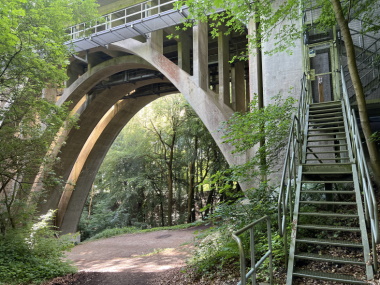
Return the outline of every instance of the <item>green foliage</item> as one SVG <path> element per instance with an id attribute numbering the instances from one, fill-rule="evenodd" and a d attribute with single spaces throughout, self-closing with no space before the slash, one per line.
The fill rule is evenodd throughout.
<path id="1" fill-rule="evenodd" d="M 263 43 L 275 38 L 274 46 L 264 52 L 271 54 L 282 51 L 286 51 L 291 52 L 291 48 L 295 46 L 295 42 L 301 37 L 302 31 L 298 27 L 300 16 L 300 0 L 295 0 L 283 1 L 279 4 L 271 0 L 254 1 L 236 0 L 221 1 L 219 0 L 207 1 L 186 0 L 182 1 L 178 1 L 178 7 L 185 5 L 190 7 L 190 14 L 188 18 L 203 21 L 210 20 L 212 29 L 211 34 L 217 36 L 221 27 L 227 27 L 226 33 L 245 31 L 246 25 L 251 21 L 259 23 L 258 28 L 258 33 L 256 36 L 252 35 L 249 40 L 252 48 L 257 47 L 261 47 Z M 188 21 L 184 24 L 185 28 L 191 26 L 193 22 Z M 225 9 L 220 13 L 213 13 L 217 8 Z"/>
<path id="2" fill-rule="evenodd" d="M 243 153 L 256 147 L 256 152 L 246 164 L 233 167 L 229 170 L 217 172 L 204 182 L 204 184 L 227 196 L 209 217 L 212 223 L 219 225 L 203 235 L 207 236 L 200 242 L 190 263 L 190 268 L 200 276 L 207 274 L 212 278 L 213 274 L 224 271 L 224 268 L 235 268 L 234 272 L 239 272 L 239 254 L 237 244 L 231 237 L 232 232 L 244 227 L 263 216 L 267 215 L 271 217 L 272 237 L 272 246 L 274 261 L 274 268 L 277 269 L 283 266 L 286 253 L 284 249 L 283 240 L 277 232 L 277 199 L 275 189 L 265 182 L 260 183 L 260 187 L 256 189 L 246 190 L 242 199 L 242 193 L 234 191 L 234 181 L 251 180 L 258 177 L 262 181 L 262 174 L 268 175 L 276 170 L 279 155 L 286 145 L 291 117 L 295 110 L 295 100 L 291 97 L 284 99 L 277 95 L 263 108 L 258 108 L 258 98 L 254 97 L 250 106 L 251 111 L 243 114 L 236 112 L 224 126 L 225 142 L 234 145 L 236 153 Z M 268 248 L 268 242 L 266 232 L 266 223 L 259 223 L 255 228 L 255 253 L 258 258 L 264 255 Z M 243 234 L 242 239 L 247 258 L 249 258 L 249 239 L 247 234 Z M 266 281 L 268 261 L 258 275 L 262 281 Z"/>
<path id="3" fill-rule="evenodd" d="M 223 131 L 225 132 L 225 143 L 231 143 L 235 148 L 235 152 L 242 153 L 249 150 L 255 146 L 257 149 L 255 154 L 247 164 L 235 167 L 233 173 L 233 179 L 241 181 L 244 177 L 251 178 L 263 173 L 268 174 L 277 170 L 275 167 L 278 161 L 279 154 L 283 151 L 286 146 L 290 122 L 295 109 L 295 99 L 292 97 L 282 98 L 279 94 L 271 99 L 271 103 L 267 104 L 264 108 L 257 107 L 258 99 L 255 95 L 250 104 L 250 112 L 244 113 L 235 113 L 228 122 L 225 123 Z"/>
<path id="4" fill-rule="evenodd" d="M 47 98 L 50 88 L 60 87 L 66 78 L 66 68 L 70 52 L 63 43 L 67 40 L 66 28 L 68 24 L 75 22 L 81 17 L 88 18 L 96 14 L 96 5 L 94 0 L 46 0 L 40 1 L 10 0 L 0 2 L 1 27 L 0 44 L 0 143 L 1 147 L 0 164 L 0 231 L 3 235 L 10 228 L 15 228 L 26 222 L 33 207 L 27 199 L 29 188 L 38 171 L 38 167 L 43 164 L 47 167 L 46 172 L 52 174 L 48 168 L 51 157 L 44 157 L 57 132 L 68 116 L 67 108 L 55 106 L 54 98 Z M 52 179 L 43 181 L 45 184 L 56 181 Z M 71 118 L 67 125 L 71 126 Z"/>
<path id="5" fill-rule="evenodd" d="M 235 272 L 239 272 L 239 253 L 237 244 L 232 238 L 231 234 L 241 228 L 266 215 L 271 216 L 272 226 L 272 247 L 274 259 L 274 265 L 275 269 L 283 266 L 284 258 L 286 254 L 282 240 L 277 231 L 277 221 L 276 216 L 277 212 L 275 190 L 266 184 L 262 184 L 258 189 L 252 189 L 245 192 L 246 197 L 235 203 L 223 203 L 218 206 L 214 214 L 208 218 L 217 227 L 213 227 L 208 231 L 203 232 L 200 236 L 199 243 L 189 263 L 190 268 L 197 273 L 199 277 L 203 275 L 208 275 L 211 277 L 225 267 L 235 267 Z M 266 231 L 266 223 L 262 223 L 255 226 L 255 253 L 258 259 L 265 254 L 268 249 L 268 243 Z M 247 265 L 249 264 L 249 240 L 248 235 L 244 234 L 241 237 L 246 251 Z M 265 268 L 268 264 L 266 263 L 262 271 L 267 272 Z M 262 278 L 266 275 L 263 273 Z"/>
<path id="6" fill-rule="evenodd" d="M 18 284 L 22 284 L 39 283 L 45 280 L 70 273 L 75 272 L 75 268 L 67 261 L 63 260 L 64 255 L 63 252 L 69 249 L 73 246 L 72 242 L 63 238 L 56 238 L 53 230 L 49 229 L 48 225 L 51 221 L 52 213 L 49 213 L 48 215 L 41 217 L 39 221 L 32 225 L 27 226 L 9 231 L 4 235 L 0 236 L 0 284 L 5 284 L 9 285 Z"/>
<path id="7" fill-rule="evenodd" d="M 106 229 L 88 239 L 89 241 L 92 240 L 102 239 L 124 234 L 137 233 L 142 233 L 158 231 L 165 230 L 173 230 L 184 229 L 196 226 L 201 224 L 201 222 L 195 222 L 193 223 L 177 225 L 169 227 L 158 227 L 146 229 L 140 229 L 136 227 L 128 227 L 118 228 Z"/>
<path id="8" fill-rule="evenodd" d="M 176 7 L 179 8 L 183 5 L 190 7 L 190 14 L 186 22 L 181 27 L 177 27 L 177 30 L 186 29 L 190 27 L 199 20 L 204 22 L 208 21 L 210 23 L 211 33 L 214 37 L 218 35 L 221 30 L 224 34 L 245 32 L 246 27 L 249 22 L 258 23 L 257 28 L 257 34 L 249 36 L 250 49 L 249 53 L 253 53 L 253 48 L 261 48 L 265 42 L 271 41 L 271 44 L 265 46 L 264 54 L 272 54 L 285 51 L 291 53 L 292 49 L 297 41 L 302 38 L 302 34 L 308 27 L 300 25 L 303 14 L 303 10 L 310 9 L 314 4 L 314 7 L 322 7 L 322 12 L 320 17 L 314 24 L 321 30 L 329 30 L 336 22 L 330 0 L 318 0 L 314 1 L 306 0 L 295 0 L 281 1 L 265 0 L 257 1 L 235 0 L 216 0 L 208 1 L 186 0 L 176 2 Z M 350 14 L 350 18 L 360 18 L 364 20 L 364 27 L 366 31 L 378 31 L 380 27 L 379 22 L 380 17 L 376 12 L 380 4 L 375 0 L 347 0 L 342 1 L 343 11 L 345 15 Z M 217 9 L 223 9 L 223 12 L 215 13 Z M 247 53 L 243 57 L 247 58 Z"/>
<path id="9" fill-rule="evenodd" d="M 178 224 L 186 222 L 189 208 L 187 199 L 190 187 L 194 190 L 195 201 L 193 206 L 196 216 L 200 216 L 199 209 L 203 207 L 209 192 L 203 191 L 202 187 L 197 187 L 205 178 L 218 169 L 225 169 L 227 164 L 208 131 L 199 118 L 180 95 L 170 95 L 154 102 L 139 112 L 121 132 L 108 153 L 98 173 L 93 190 L 90 194 L 81 219 L 80 226 L 82 237 L 86 239 L 99 233 L 106 229 L 127 227 L 146 228 L 168 225 L 168 204 L 169 189 L 168 176 L 172 172 L 173 202 L 173 224 Z"/>
<path id="10" fill-rule="evenodd" d="M 96 14 L 96 0 L 44 0 L 38 1 L 16 0 L 0 1 L 0 127 L 0 284 L 21 284 L 39 281 L 74 271 L 72 267 L 61 259 L 63 256 L 62 252 L 67 249 L 68 243 L 54 237 L 54 232 L 48 229 L 45 220 L 33 226 L 32 218 L 35 214 L 34 195 L 30 196 L 30 188 L 41 164 L 45 166 L 47 175 L 41 182 L 46 186 L 57 181 L 50 167 L 52 158 L 45 156 L 60 127 L 65 123 L 70 127 L 75 120 L 69 118 L 66 106 L 55 106 L 55 98 L 48 97 L 51 89 L 61 87 L 66 78 L 66 68 L 71 51 L 63 43 L 69 39 L 65 31 L 68 25 L 77 21 L 81 18 L 85 20 Z"/>

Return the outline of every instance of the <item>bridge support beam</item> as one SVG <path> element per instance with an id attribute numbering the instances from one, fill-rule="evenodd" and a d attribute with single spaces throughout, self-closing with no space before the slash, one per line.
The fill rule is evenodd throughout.
<path id="1" fill-rule="evenodd" d="M 245 112 L 247 108 L 246 106 L 245 83 L 245 63 L 241 61 L 236 61 L 231 71 L 232 85 L 232 98 L 234 110 L 238 112 Z"/>
<path id="2" fill-rule="evenodd" d="M 178 65 L 181 69 L 189 74 L 190 74 L 191 65 L 190 50 L 191 42 L 188 35 L 184 33 L 179 34 L 179 39 L 177 47 L 178 49 Z"/>
<path id="3" fill-rule="evenodd" d="M 208 90 L 209 82 L 208 57 L 208 24 L 203 22 L 198 22 L 198 24 L 193 27 L 193 60 L 194 80 L 197 85 L 204 90 Z"/>
<path id="4" fill-rule="evenodd" d="M 221 102 L 231 107 L 230 90 L 230 66 L 229 59 L 230 61 L 229 44 L 229 36 L 225 35 L 223 30 L 219 32 L 218 39 L 218 66 L 219 88 L 219 95 Z"/>

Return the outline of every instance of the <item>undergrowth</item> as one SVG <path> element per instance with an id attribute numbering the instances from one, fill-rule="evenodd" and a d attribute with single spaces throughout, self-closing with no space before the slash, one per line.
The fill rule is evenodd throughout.
<path id="1" fill-rule="evenodd" d="M 203 224 L 203 222 L 202 221 L 198 221 L 193 223 L 177 225 L 173 226 L 149 228 L 147 229 L 142 229 L 135 227 L 126 227 L 118 228 L 106 229 L 99 233 L 84 241 L 89 241 L 111 237 L 124 234 L 139 233 L 144 233 L 157 231 L 166 230 L 173 230 L 184 229 L 196 226 Z"/>
<path id="2" fill-rule="evenodd" d="M 42 217 L 40 221 L 32 225 L 10 230 L 5 234 L 0 236 L 0 285 L 38 284 L 45 280 L 71 273 L 76 272 L 76 268 L 67 261 L 63 259 L 65 251 L 71 248 L 73 244 L 70 239 L 61 238 L 57 238 L 54 231 L 49 229 L 48 225 L 51 215 L 47 215 Z"/>
<path id="3" fill-rule="evenodd" d="M 225 278 L 237 276 L 230 276 L 231 272 L 235 272 L 239 275 L 239 251 L 237 243 L 232 239 L 232 233 L 242 228 L 266 215 L 271 216 L 271 222 L 273 265 L 274 271 L 282 271 L 284 266 L 285 255 L 288 254 L 284 251 L 283 238 L 279 236 L 277 229 L 277 206 L 274 189 L 263 183 L 258 189 L 253 189 L 246 192 L 246 197 L 233 203 L 226 203 L 220 204 L 214 213 L 208 219 L 214 226 L 207 230 L 202 232 L 198 237 L 199 239 L 194 252 L 188 263 L 187 271 L 191 272 L 193 279 L 207 279 L 220 278 L 226 271 L 229 276 Z M 256 263 L 268 250 L 267 227 L 265 222 L 256 225 L 254 230 Z M 249 240 L 249 234 L 242 234 L 241 237 L 245 253 L 247 267 L 250 267 Z M 258 272 L 258 281 L 268 281 L 268 258 Z"/>

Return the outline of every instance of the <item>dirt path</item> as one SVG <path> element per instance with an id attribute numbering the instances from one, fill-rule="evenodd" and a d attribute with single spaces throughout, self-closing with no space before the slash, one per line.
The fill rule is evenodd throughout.
<path id="1" fill-rule="evenodd" d="M 56 279 L 47 284 L 52 285 L 64 284 L 67 285 L 71 284 L 92 285 L 134 285 L 157 284 L 170 284 L 166 277 L 173 275 L 173 272 L 179 272 L 180 268 L 184 266 L 186 257 L 188 256 L 191 245 L 195 238 L 194 232 L 204 229 L 201 227 L 194 227 L 189 229 L 177 230 L 166 230 L 154 232 L 137 234 L 128 234 L 106 239 L 89 242 L 76 246 L 68 255 L 69 259 L 73 260 L 80 273 Z"/>

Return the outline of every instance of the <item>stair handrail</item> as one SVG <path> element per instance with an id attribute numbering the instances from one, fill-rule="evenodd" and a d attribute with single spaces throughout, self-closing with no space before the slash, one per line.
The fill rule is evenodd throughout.
<path id="1" fill-rule="evenodd" d="M 256 284 L 256 278 L 257 270 L 266 259 L 269 259 L 268 270 L 269 268 L 269 279 L 270 285 L 274 284 L 273 283 L 273 272 L 272 257 L 273 253 L 272 250 L 272 246 L 271 221 L 270 216 L 264 216 L 259 219 L 241 229 L 237 231 L 232 233 L 233 239 L 237 242 L 239 250 L 240 258 L 240 274 L 241 280 L 238 285 L 247 285 L 247 280 L 252 279 L 252 284 Z M 260 259 L 256 264 L 255 250 L 254 229 L 256 224 L 266 221 L 267 229 L 268 249 L 264 255 Z M 251 264 L 251 268 L 247 274 L 246 272 L 246 260 L 245 253 L 242 242 L 239 235 L 249 230 L 250 242 L 250 250 Z"/>
<path id="2" fill-rule="evenodd" d="M 286 235 L 287 215 L 290 214 L 290 220 L 293 212 L 292 207 L 292 194 L 294 193 L 297 186 L 297 167 L 300 163 L 302 158 L 302 153 L 303 135 L 302 131 L 306 123 L 306 117 L 308 110 L 308 106 L 311 101 L 310 92 L 308 92 L 308 82 L 305 73 L 301 81 L 301 94 L 297 113 L 293 115 L 292 122 L 289 131 L 289 135 L 287 147 L 285 154 L 284 165 L 279 191 L 278 204 L 278 218 L 279 234 L 284 237 L 284 246 L 287 247 Z"/>
<path id="3" fill-rule="evenodd" d="M 346 121 L 351 137 L 350 142 L 355 162 L 358 168 L 359 177 L 364 197 L 364 202 L 367 222 L 370 226 L 372 239 L 373 248 L 375 249 L 375 244 L 379 244 L 379 226 L 377 206 L 376 199 L 372 185 L 367 165 L 364 157 L 365 157 L 361 141 L 359 129 L 357 123 L 355 112 L 351 107 L 349 99 L 344 75 L 343 71 L 343 67 L 341 67 L 342 89 L 342 100 L 343 106 L 346 112 Z M 377 267 L 376 249 L 372 251 L 374 256 L 373 261 L 376 269 Z"/>

